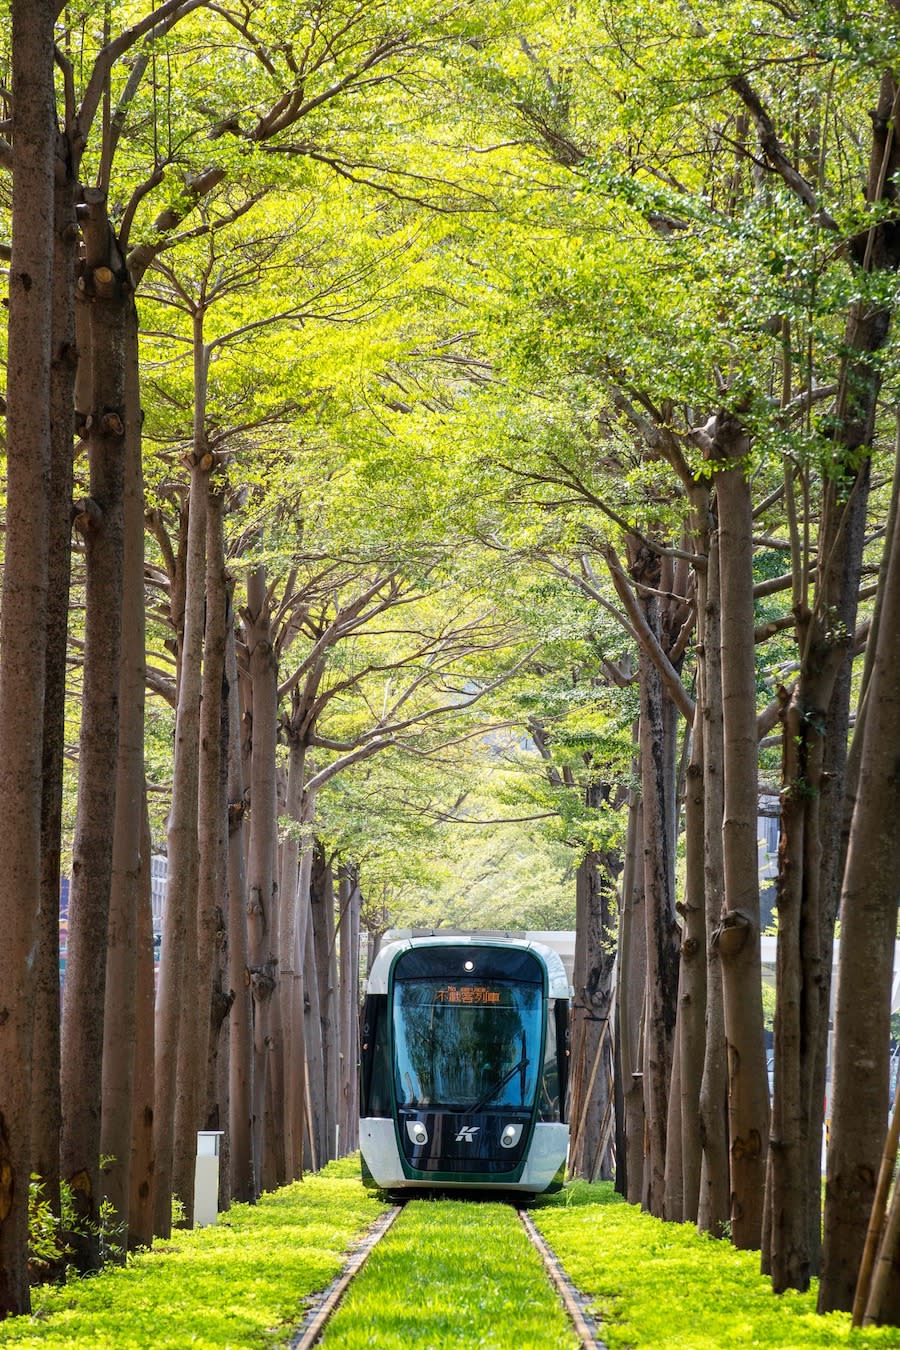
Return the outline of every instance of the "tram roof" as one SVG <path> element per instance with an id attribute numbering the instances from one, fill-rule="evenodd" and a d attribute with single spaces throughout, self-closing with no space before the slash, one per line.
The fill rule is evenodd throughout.
<path id="1" fill-rule="evenodd" d="M 559 949 L 526 933 L 492 932 L 461 932 L 417 930 L 388 930 L 369 973 L 367 987 L 369 993 L 387 993 L 389 972 L 394 959 L 399 952 L 415 947 L 427 947 L 481 945 L 511 946 L 533 951 L 544 963 L 548 973 L 549 998 L 570 998 L 572 991 L 564 957 Z M 568 939 L 574 950 L 574 933 L 542 934 L 538 936 Z"/>

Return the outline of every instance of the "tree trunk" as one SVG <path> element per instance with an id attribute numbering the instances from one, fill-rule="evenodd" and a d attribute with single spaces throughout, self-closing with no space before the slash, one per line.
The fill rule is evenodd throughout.
<path id="1" fill-rule="evenodd" d="M 340 1001 L 340 1031 L 341 1061 L 340 1084 L 342 1109 L 340 1138 L 342 1154 L 350 1153 L 358 1147 L 359 1108 L 357 1063 L 359 1055 L 359 933 L 361 898 L 358 869 L 346 865 L 341 869 L 340 892 L 340 921 L 338 931 L 340 959 L 339 979 Z"/>
<path id="2" fill-rule="evenodd" d="M 722 961 L 725 1029 L 728 1049 L 730 1182 L 732 1238 L 738 1248 L 760 1248 L 769 1110 L 762 1010 L 757 825 L 758 811 L 752 560 L 752 516 L 749 486 L 740 467 L 717 474 L 721 603 L 721 644 L 724 774 L 723 846 L 725 910 L 714 938 Z M 716 437 L 722 458 L 738 459 L 747 450 L 740 431 L 726 419 L 721 419 Z"/>
<path id="3" fill-rule="evenodd" d="M 674 838 L 670 828 L 675 784 L 674 730 L 669 715 L 670 709 L 657 668 L 643 654 L 641 658 L 641 767 L 646 938 L 647 946 L 647 1002 L 644 1031 L 644 1106 L 649 1149 L 649 1211 L 659 1217 L 665 1217 L 665 1164 L 669 1090 L 672 1072 L 677 1004 L 679 935 L 674 906 Z M 648 622 L 659 632 L 656 596 L 645 597 Z M 640 578 L 650 587 L 654 584 L 645 570 Z"/>
<path id="4" fill-rule="evenodd" d="M 138 897 L 145 870 L 149 876 L 150 856 L 143 851 L 141 838 L 145 801 L 144 752 L 145 652 L 144 571 L 144 513 L 141 453 L 136 314 L 129 312 L 126 336 L 126 432 L 125 439 L 122 655 L 120 670 L 119 735 L 104 1016 L 101 1151 L 105 1157 L 103 1193 L 112 1206 L 116 1236 L 111 1245 L 124 1257 L 128 1236 L 136 1024 L 137 919 Z"/>
<path id="5" fill-rule="evenodd" d="M 100 1196 L 101 1098 L 104 1004 L 113 836 L 110 826 L 115 817 L 119 724 L 119 694 L 124 526 L 123 514 L 128 326 L 132 322 L 133 298 L 125 266 L 108 221 L 104 194 L 86 191 L 87 208 L 81 224 L 86 248 L 77 290 L 82 304 L 89 306 L 90 348 L 90 405 L 84 412 L 83 437 L 87 444 L 90 469 L 90 498 L 80 504 L 78 522 L 85 535 L 85 628 L 77 819 L 73 849 L 67 970 L 63 1011 L 61 1169 L 73 1192 L 76 1216 L 80 1221 L 70 1238 L 77 1267 L 85 1271 L 99 1268 L 101 1256 L 98 1227 Z"/>
<path id="6" fill-rule="evenodd" d="M 712 939 L 722 920 L 724 901 L 724 872 L 722 823 L 724 816 L 724 797 L 719 560 L 718 532 L 712 532 L 709 541 L 702 646 L 698 721 L 702 717 L 705 858 L 704 875 L 706 922 L 706 1028 L 704 1061 L 699 1103 L 700 1141 L 702 1153 L 697 1229 L 722 1237 L 730 1220 L 730 1198 L 727 1097 L 728 1080 L 722 968 L 716 943 Z"/>
<path id="7" fill-rule="evenodd" d="M 312 1171 L 322 1167 L 327 1160 L 327 1141 L 325 1111 L 325 1075 L 322 1026 L 314 935 L 310 923 L 305 934 L 304 955 L 305 1018 L 306 1022 L 305 1035 L 307 1080 L 306 1084 L 309 1143 L 309 1165 Z"/>
<path id="8" fill-rule="evenodd" d="M 641 1203 L 645 1192 L 644 1175 L 645 1116 L 643 1090 L 643 1051 L 642 1046 L 643 1012 L 646 1002 L 646 939 L 644 877 L 641 845 L 643 836 L 640 799 L 636 797 L 630 802 L 623 878 L 617 987 L 617 1022 L 623 1085 L 625 1142 L 625 1193 L 630 1203 Z"/>
<path id="9" fill-rule="evenodd" d="M 141 829 L 141 867 L 137 891 L 136 940 L 134 1077 L 133 1081 L 129 1221 L 128 1244 L 130 1249 L 149 1247 L 153 1237 L 154 1190 L 153 1119 L 154 1095 L 154 988 L 155 962 L 152 908 L 151 862 L 152 847 L 145 785 L 142 796 Z"/>
<path id="10" fill-rule="evenodd" d="M 60 1029 L 61 1009 L 59 963 L 60 872 L 69 598 L 71 565 L 71 517 L 74 416 L 73 397 L 76 357 L 74 322 L 75 246 L 77 236 L 72 177 L 58 158 L 54 200 L 53 326 L 50 394 L 51 454 L 50 520 L 48 546 L 48 612 L 43 739 L 43 795 L 41 841 L 41 894 L 38 942 L 35 967 L 32 1103 L 32 1171 L 42 1178 L 44 1194 L 56 1214 L 60 1210 L 59 1138 L 61 1129 L 60 1062 Z"/>
<path id="11" fill-rule="evenodd" d="M 215 879 L 219 780 L 218 744 L 220 729 L 222 664 L 221 650 L 208 655 L 203 644 L 210 622 L 221 629 L 224 592 L 214 564 L 207 561 L 206 546 L 209 522 L 210 475 L 215 461 L 207 445 L 206 428 L 209 350 L 204 341 L 204 308 L 193 311 L 193 429 L 188 516 L 188 542 L 185 573 L 185 619 L 180 680 L 192 699 L 185 728 L 183 770 L 185 777 L 179 802 L 183 815 L 176 828 L 181 832 L 179 846 L 191 857 L 185 876 L 190 885 L 181 890 L 178 903 L 184 914 L 185 972 L 192 976 L 179 1014 L 172 1175 L 173 1191 L 182 1200 L 187 1227 L 193 1223 L 193 1197 L 197 1130 L 204 1123 L 212 973 L 212 950 L 218 925 L 215 912 L 218 902 Z M 201 779 L 206 789 L 206 799 L 200 802 Z M 214 595 L 207 590 L 211 581 L 216 582 Z"/>
<path id="12" fill-rule="evenodd" d="M 244 787 L 239 685 L 234 628 L 229 624 L 226 645 L 226 674 L 229 704 L 228 769 L 228 966 L 229 991 L 234 997 L 230 1021 L 229 1058 L 229 1155 L 231 1175 L 231 1192 L 235 1199 L 246 1202 L 254 1199 L 258 1191 L 253 1151 L 252 1114 L 253 1035 L 252 1007 L 247 940 L 247 902 L 244 865 Z"/>
<path id="13" fill-rule="evenodd" d="M 280 938 L 281 966 L 278 997 L 283 1003 L 282 1020 L 284 1028 L 284 1105 L 285 1167 L 289 1180 L 299 1177 L 303 1170 L 303 1146 L 305 1126 L 305 1094 L 306 1066 L 303 955 L 307 922 L 311 844 L 307 836 L 313 803 L 305 800 L 304 785 L 306 744 L 298 733 L 293 715 L 287 729 L 289 752 L 288 778 L 285 808 L 287 817 L 295 824 L 284 839 L 280 891 L 282 898 L 282 932 Z M 295 695 L 293 714 L 298 711 Z"/>
<path id="14" fill-rule="evenodd" d="M 12 94 L 14 110 L 12 250 L 9 279 L 9 329 L 7 379 L 7 510 L 0 631 L 0 734 L 4 750 L 0 765 L 0 795 L 4 824 L 0 844 L 2 942 L 0 946 L 0 1061 L 5 1065 L 0 1091 L 0 1317 L 29 1311 L 27 1240 L 30 1145 L 32 1018 L 32 956 L 36 937 L 40 886 L 44 656 L 47 627 L 47 551 L 50 473 L 50 419 L 46 396 L 51 374 L 51 264 L 53 256 L 53 175 L 55 140 L 53 33 L 55 6 L 44 0 L 12 0 Z"/>
<path id="15" fill-rule="evenodd" d="M 338 1071 L 339 1042 L 334 897 L 332 865 L 325 857 L 319 844 L 314 854 L 310 895 L 314 957 L 319 989 L 319 1013 L 322 1031 L 323 1121 L 325 1150 L 320 1165 L 336 1156 L 339 1096 Z"/>
<path id="16" fill-rule="evenodd" d="M 897 747 L 900 742 L 900 534 L 885 543 L 890 554 L 868 699 L 858 792 L 841 895 L 841 943 L 835 1018 L 832 1125 L 827 1164 L 824 1260 L 819 1309 L 851 1308 L 873 1199 L 887 1123 L 890 997 L 898 905 L 896 880 L 900 867 L 900 832 L 895 828 L 900 808 L 900 777 L 897 772 Z"/>
<path id="17" fill-rule="evenodd" d="M 684 1221 L 683 1174 L 682 1167 L 683 1152 L 681 1104 L 682 1097 L 680 1047 L 676 1023 L 676 1034 L 673 1050 L 673 1059 L 668 1104 L 665 1173 L 665 1216 L 668 1221 L 679 1223 Z"/>
<path id="18" fill-rule="evenodd" d="M 198 1100 L 197 1129 L 219 1128 L 218 1087 L 216 1067 L 218 1035 L 232 1003 L 223 987 L 222 952 L 226 930 L 224 917 L 227 849 L 227 689 L 225 671 L 226 626 L 229 607 L 223 532 L 224 501 L 220 493 L 210 492 L 207 499 L 206 604 L 200 719 L 200 752 L 198 802 L 198 852 L 199 856 L 196 1013 L 198 1036 L 198 1070 L 206 1085 Z"/>
<path id="19" fill-rule="evenodd" d="M 569 1173 L 592 1180 L 598 1175 L 607 1179 L 612 1175 L 609 1142 L 612 1136 L 613 1039 L 611 1035 L 615 925 L 615 877 L 619 867 L 618 861 L 591 849 L 580 862 L 576 879 L 576 938 L 573 982 L 575 991 L 571 1034 L 572 1092 L 570 1109 L 571 1139 Z M 586 790 L 587 805 L 596 810 L 609 795 L 609 788 L 597 783 Z"/>
<path id="20" fill-rule="evenodd" d="M 680 1072 L 680 1114 L 682 1157 L 682 1221 L 696 1222 L 698 1216 L 702 1155 L 700 1117 L 700 1096 L 705 1053 L 706 988 L 706 925 L 704 871 L 705 861 L 703 767 L 703 731 L 702 700 L 698 699 L 698 712 L 691 738 L 691 755 L 687 773 L 685 801 L 685 880 L 684 897 L 677 907 L 683 922 L 679 972 L 678 1037 Z"/>
<path id="21" fill-rule="evenodd" d="M 185 1073 L 197 1073 L 196 1055 L 190 1065 L 181 1062 L 187 1008 L 196 977 L 196 914 L 200 696 L 206 572 L 205 557 L 208 469 L 195 454 L 190 465 L 190 490 L 185 575 L 185 607 L 178 690 L 172 796 L 167 832 L 168 871 L 157 994 L 156 1031 L 154 1137 L 156 1175 L 155 1228 L 158 1236 L 168 1236 L 171 1229 L 171 1203 L 173 1192 L 181 1200 L 188 1216 L 192 1213 L 194 1140 L 184 1140 L 184 1129 L 194 1129 L 185 1094 L 189 1089 L 196 1104 L 196 1080 L 191 1091 Z M 176 1138 L 176 1117 L 182 1130 Z"/>
<path id="22" fill-rule="evenodd" d="M 248 949 L 254 1013 L 253 1125 L 254 1135 L 254 1155 L 260 1179 L 265 1176 L 264 1146 L 269 1046 L 269 1022 L 271 1001 L 276 985 L 278 968 L 275 857 L 277 810 L 275 759 L 277 731 L 277 665 L 271 631 L 271 617 L 264 570 L 258 567 L 247 577 L 247 606 L 244 615 L 252 695 L 252 744 L 250 786 L 250 823 L 247 865 L 248 903 Z"/>

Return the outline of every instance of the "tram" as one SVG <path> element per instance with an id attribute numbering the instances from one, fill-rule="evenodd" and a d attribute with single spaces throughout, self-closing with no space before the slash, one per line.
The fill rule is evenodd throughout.
<path id="1" fill-rule="evenodd" d="M 569 985 L 561 957 L 548 946 L 525 939 L 474 936 L 416 937 L 385 943 L 371 967 L 362 1018 L 360 1077 L 360 1140 L 364 1181 L 390 1192 L 463 1189 L 535 1194 L 561 1186 L 568 1144 L 567 1103 Z"/>

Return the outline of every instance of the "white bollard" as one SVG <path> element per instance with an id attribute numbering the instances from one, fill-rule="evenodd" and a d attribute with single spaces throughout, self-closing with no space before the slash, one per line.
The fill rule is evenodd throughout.
<path id="1" fill-rule="evenodd" d="M 197 1137 L 197 1154 L 195 1168 L 194 1201 L 194 1227 L 207 1226 L 216 1223 L 218 1211 L 219 1159 L 222 1131 L 199 1131 Z"/>

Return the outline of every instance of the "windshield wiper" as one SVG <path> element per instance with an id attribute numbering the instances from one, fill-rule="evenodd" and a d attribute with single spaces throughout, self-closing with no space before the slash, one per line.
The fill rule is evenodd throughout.
<path id="1" fill-rule="evenodd" d="M 468 1108 L 468 1113 L 476 1113 L 482 1109 L 500 1089 L 506 1085 L 516 1072 L 523 1071 L 523 1077 L 530 1060 L 523 1054 L 519 1061 L 512 1066 L 503 1076 L 492 1085 L 472 1107 Z"/>

